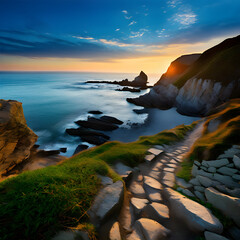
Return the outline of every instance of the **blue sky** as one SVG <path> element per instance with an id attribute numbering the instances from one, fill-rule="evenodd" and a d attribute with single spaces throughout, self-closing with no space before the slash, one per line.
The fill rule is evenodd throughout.
<path id="1" fill-rule="evenodd" d="M 14 67 L 23 57 L 27 63 L 31 59 L 35 60 L 48 59 L 76 59 L 80 61 L 97 62 L 101 61 L 108 62 L 118 59 L 143 58 L 170 54 L 165 50 L 174 46 L 183 44 L 186 49 L 187 44 L 191 46 L 197 46 L 186 50 L 196 52 L 203 50 L 203 45 L 199 47 L 199 43 L 208 43 L 212 40 L 238 35 L 240 28 L 240 0 L 234 0 L 153 0 L 60 0 L 0 0 L 0 63 L 7 65 L 14 62 Z"/>

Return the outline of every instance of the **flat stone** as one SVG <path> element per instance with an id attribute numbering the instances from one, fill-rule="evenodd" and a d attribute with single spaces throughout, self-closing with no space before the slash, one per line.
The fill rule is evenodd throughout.
<path id="1" fill-rule="evenodd" d="M 135 229 L 132 233 L 127 236 L 126 240 L 145 240 L 144 236 L 140 233 L 138 233 Z"/>
<path id="2" fill-rule="evenodd" d="M 234 164 L 233 163 L 229 163 L 231 164 L 226 165 L 226 167 L 234 168 Z"/>
<path id="3" fill-rule="evenodd" d="M 166 186 L 171 188 L 174 187 L 174 182 L 172 181 L 167 180 L 163 180 L 162 183 L 162 184 L 166 185 Z"/>
<path id="4" fill-rule="evenodd" d="M 137 231 L 138 232 L 142 232 L 145 240 L 160 240 L 164 239 L 169 235 L 170 231 L 171 230 L 169 230 L 157 222 L 153 220 L 145 218 L 141 218 L 135 222 L 134 227 Z"/>
<path id="5" fill-rule="evenodd" d="M 170 182 L 175 182 L 175 175 L 174 174 L 169 172 L 165 172 L 163 178 L 163 180 L 172 181 Z"/>
<path id="6" fill-rule="evenodd" d="M 167 206 L 163 204 L 157 203 L 154 203 L 146 205 L 143 211 L 144 216 L 148 218 L 152 219 L 158 222 L 161 222 L 165 220 L 169 219 L 169 210 Z"/>
<path id="7" fill-rule="evenodd" d="M 115 163 L 114 170 L 122 177 L 127 177 L 133 170 L 133 169 L 127 166 L 120 162 L 116 164 Z"/>
<path id="8" fill-rule="evenodd" d="M 203 160 L 202 162 L 202 166 L 203 165 L 207 167 L 212 167 L 219 168 L 221 167 L 229 164 L 229 162 L 227 158 L 222 158 L 224 159 L 216 160 L 207 161 Z"/>
<path id="9" fill-rule="evenodd" d="M 149 151 L 148 152 L 155 155 L 158 155 L 164 151 L 156 148 L 151 148 L 147 150 Z"/>
<path id="10" fill-rule="evenodd" d="M 131 203 L 135 212 L 135 214 L 139 215 L 144 207 L 146 206 L 149 201 L 146 199 L 135 198 L 131 198 Z"/>
<path id="11" fill-rule="evenodd" d="M 184 179 L 176 177 L 176 179 L 175 177 L 176 181 L 177 185 L 178 185 L 184 188 L 188 188 L 192 187 L 192 184 L 186 182 Z"/>
<path id="12" fill-rule="evenodd" d="M 159 162 L 155 163 L 155 164 L 152 169 L 152 170 L 156 171 L 160 171 L 162 168 L 163 164 L 160 162 Z"/>
<path id="13" fill-rule="evenodd" d="M 211 173 L 216 173 L 216 171 L 217 171 L 215 167 L 210 167 L 206 170 Z"/>
<path id="14" fill-rule="evenodd" d="M 157 180 L 161 179 L 160 178 L 160 172 L 154 171 L 152 171 L 148 173 L 149 176 Z"/>
<path id="15" fill-rule="evenodd" d="M 200 166 L 200 170 L 201 169 L 205 171 L 209 170 L 208 169 L 208 168 L 204 166 Z"/>
<path id="16" fill-rule="evenodd" d="M 191 172 L 192 176 L 196 177 L 198 173 L 199 169 L 198 171 L 198 166 L 194 164 L 193 164 Z"/>
<path id="17" fill-rule="evenodd" d="M 162 187 L 161 183 L 154 179 L 154 178 L 146 176 L 144 176 L 144 184 L 152 188 L 160 190 L 162 189 Z"/>
<path id="18" fill-rule="evenodd" d="M 215 173 L 214 175 L 214 179 L 215 179 L 220 182 L 229 187 L 239 187 L 239 184 L 233 181 L 233 179 L 229 176 L 224 176 L 220 174 Z"/>
<path id="19" fill-rule="evenodd" d="M 187 225 L 190 230 L 200 233 L 206 231 L 206 230 L 217 233 L 222 233 L 223 229 L 223 227 L 220 221 L 212 214 L 210 210 L 196 202 L 191 200 L 179 193 L 169 188 L 165 188 L 164 191 L 169 200 L 170 205 L 169 207 L 171 214 L 179 219 L 182 223 Z"/>
<path id="20" fill-rule="evenodd" d="M 109 239 L 112 240 L 120 240 L 122 239 L 121 236 L 120 232 L 119 223 L 117 222 L 115 222 L 112 227 L 109 233 Z"/>
<path id="21" fill-rule="evenodd" d="M 195 160 L 194 163 L 194 165 L 199 166 L 200 168 L 201 164 L 201 163 Z"/>
<path id="22" fill-rule="evenodd" d="M 236 223 L 239 228 L 240 225 L 240 199 L 238 198 L 232 197 L 225 194 L 221 193 L 215 189 L 211 187 L 205 190 L 205 195 L 207 199 L 208 202 L 218 209 L 225 215 L 232 219 Z"/>
<path id="23" fill-rule="evenodd" d="M 160 191 L 156 189 L 152 188 L 146 188 L 146 190 L 147 198 L 152 202 L 162 202 L 162 197 Z"/>
<path id="24" fill-rule="evenodd" d="M 194 191 L 195 196 L 201 200 L 201 201 L 206 202 L 206 200 L 204 194 L 198 191 Z"/>
<path id="25" fill-rule="evenodd" d="M 231 168 L 227 167 L 222 167 L 218 169 L 217 172 L 222 173 L 220 174 L 231 176 L 238 172 L 238 170 L 236 169 Z"/>
<path id="26" fill-rule="evenodd" d="M 146 155 L 145 158 L 146 163 L 147 162 L 151 162 L 155 157 L 155 155 L 153 154 L 149 154 L 151 155 Z"/>
<path id="27" fill-rule="evenodd" d="M 155 145 L 152 147 L 160 150 L 164 150 L 165 148 L 161 145 Z"/>
<path id="28" fill-rule="evenodd" d="M 173 158 L 170 162 L 170 163 L 175 164 L 179 163 L 175 160 Z"/>
<path id="29" fill-rule="evenodd" d="M 144 190 L 142 186 L 143 185 L 141 185 L 137 182 L 132 182 L 132 183 L 129 188 L 129 189 L 134 196 L 137 197 L 142 198 L 146 198 L 146 195 Z"/>
<path id="30" fill-rule="evenodd" d="M 101 190 L 100 191 L 96 197 L 92 206 L 89 211 L 89 214 L 91 221 L 98 225 L 102 220 L 103 222 L 105 218 L 110 215 L 115 211 L 118 206 L 120 206 L 123 199 L 123 194 L 124 190 L 122 181 L 118 181 L 108 186 L 107 186 Z"/>
<path id="31" fill-rule="evenodd" d="M 197 178 L 193 178 L 188 182 L 191 184 L 196 186 L 200 186 L 201 185 L 198 179 Z"/>
<path id="32" fill-rule="evenodd" d="M 213 179 L 213 175 L 215 175 L 213 173 L 209 173 L 201 169 L 197 171 L 197 175 L 199 175 L 207 177 L 211 179 Z"/>
<path id="33" fill-rule="evenodd" d="M 194 190 L 201 192 L 204 192 L 205 190 L 205 188 L 201 186 L 194 186 Z"/>
<path id="34" fill-rule="evenodd" d="M 142 182 L 143 180 L 143 175 L 141 174 L 140 173 L 137 177 L 136 181 L 138 182 Z"/>
<path id="35" fill-rule="evenodd" d="M 199 176 L 201 175 L 197 176 L 197 178 L 201 184 L 201 185 L 205 187 L 209 187 L 212 186 L 213 182 L 212 184 L 212 180 L 204 176 Z"/>
<path id="36" fill-rule="evenodd" d="M 176 168 L 177 167 L 176 164 L 167 164 L 168 167 L 172 168 Z"/>
<path id="37" fill-rule="evenodd" d="M 98 176 L 101 180 L 102 185 L 104 185 L 104 186 L 113 184 L 113 180 L 110 178 L 105 176 L 99 175 Z"/>
<path id="38" fill-rule="evenodd" d="M 239 181 L 240 181 L 240 175 L 238 174 L 234 174 L 232 177 L 234 180 Z"/>
<path id="39" fill-rule="evenodd" d="M 174 168 L 164 168 L 163 171 L 170 172 L 172 173 L 176 171 L 175 170 Z"/>
<path id="40" fill-rule="evenodd" d="M 187 189 L 183 189 L 182 192 L 184 194 L 187 196 L 191 197 L 195 197 L 195 196 L 191 191 Z"/>
<path id="41" fill-rule="evenodd" d="M 215 233 L 209 232 L 210 231 L 205 231 L 204 234 L 206 240 L 229 240 L 229 239 Z"/>
<path id="42" fill-rule="evenodd" d="M 236 155 L 234 155 L 233 158 L 233 162 L 236 167 L 236 168 L 240 169 L 240 157 Z"/>

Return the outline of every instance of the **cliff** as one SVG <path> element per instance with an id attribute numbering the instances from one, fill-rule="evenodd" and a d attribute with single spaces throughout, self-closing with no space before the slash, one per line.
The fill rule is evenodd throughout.
<path id="1" fill-rule="evenodd" d="M 130 102 L 145 107 L 154 107 L 164 109 L 176 107 L 179 112 L 186 115 L 193 115 L 200 116 L 205 115 L 208 111 L 232 98 L 236 98 L 240 97 L 240 61 L 239 57 L 240 53 L 240 36 L 239 36 L 226 40 L 201 54 L 184 55 L 172 62 L 166 73 L 162 75 L 162 76 L 149 93 L 133 99 L 126 99 Z"/>
<path id="2" fill-rule="evenodd" d="M 23 112 L 22 104 L 20 102 L 9 100 L 10 101 L 0 100 L 0 177 L 6 173 L 13 168 L 13 167 L 27 159 L 29 157 L 31 149 L 37 140 L 37 135 L 27 126 L 25 118 Z"/>

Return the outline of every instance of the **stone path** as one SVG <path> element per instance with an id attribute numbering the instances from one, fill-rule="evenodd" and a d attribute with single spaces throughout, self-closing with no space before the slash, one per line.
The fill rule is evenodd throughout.
<path id="1" fill-rule="evenodd" d="M 118 221 L 119 223 L 119 228 L 123 239 L 147 239 L 152 240 L 157 239 L 186 240 L 195 239 L 196 235 L 194 231 L 189 231 L 189 228 L 182 222 L 177 219 L 172 211 L 168 195 L 163 193 L 166 189 L 171 188 L 175 185 L 175 175 L 174 173 L 183 160 L 184 156 L 189 150 L 196 140 L 201 134 L 203 123 L 200 123 L 195 129 L 186 136 L 184 140 L 174 145 L 154 146 L 149 150 L 149 155 L 146 156 L 145 160 L 146 162 L 140 165 L 137 170 L 135 169 L 131 180 L 127 185 L 127 193 L 125 197 L 129 200 L 124 202 Z M 117 239 L 118 233 L 115 238 L 111 233 L 111 239 Z"/>

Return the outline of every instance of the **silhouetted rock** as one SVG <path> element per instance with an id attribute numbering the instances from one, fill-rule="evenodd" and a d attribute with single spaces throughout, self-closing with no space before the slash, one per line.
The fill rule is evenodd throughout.
<path id="1" fill-rule="evenodd" d="M 98 145 L 100 145 L 106 142 L 107 140 L 104 138 L 100 136 L 83 136 L 81 137 L 82 141 L 87 142 L 91 144 Z"/>
<path id="2" fill-rule="evenodd" d="M 148 110 L 144 108 L 145 109 L 133 109 L 133 111 L 137 114 L 144 114 L 148 113 Z"/>
<path id="3" fill-rule="evenodd" d="M 110 137 L 102 133 L 95 131 L 87 129 L 82 127 L 83 128 L 79 128 L 75 129 L 74 128 L 66 129 L 66 131 L 69 135 L 76 136 L 99 136 L 104 138 L 108 140 Z"/>
<path id="4" fill-rule="evenodd" d="M 96 114 L 96 115 L 104 113 L 98 110 L 93 110 L 88 112 L 88 113 L 92 114 Z"/>
<path id="5" fill-rule="evenodd" d="M 89 117 L 87 121 L 81 120 L 76 121 L 75 123 L 82 127 L 88 128 L 96 130 L 106 131 L 110 131 L 114 130 L 118 128 L 119 127 L 113 124 L 96 118 L 90 117 Z"/>
<path id="6" fill-rule="evenodd" d="M 123 91 L 136 92 L 140 92 L 142 91 L 138 88 L 134 88 L 124 87 L 121 89 L 116 89 L 116 91 Z"/>
<path id="7" fill-rule="evenodd" d="M 88 145 L 83 144 L 79 144 L 81 145 L 78 145 L 73 154 L 74 155 L 82 151 L 87 149 L 88 147 Z"/>
<path id="8" fill-rule="evenodd" d="M 116 124 L 120 125 L 124 123 L 120 120 L 114 117 L 108 116 L 103 116 L 101 117 L 100 118 L 100 119 L 106 122 L 113 123 L 111 124 Z"/>
<path id="9" fill-rule="evenodd" d="M 63 153 L 66 153 L 67 152 L 67 148 L 60 148 L 59 151 Z"/>

